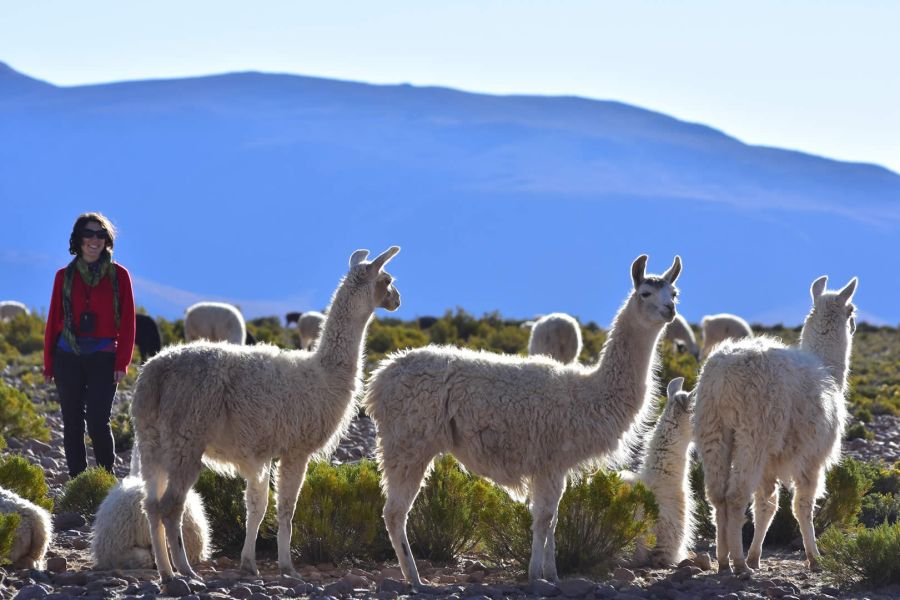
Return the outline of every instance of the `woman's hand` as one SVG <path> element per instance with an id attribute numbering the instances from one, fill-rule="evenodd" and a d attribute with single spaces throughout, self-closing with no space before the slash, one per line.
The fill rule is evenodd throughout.
<path id="1" fill-rule="evenodd" d="M 114 382 L 118 384 L 121 380 L 125 378 L 127 372 L 123 371 L 115 371 L 114 374 Z"/>

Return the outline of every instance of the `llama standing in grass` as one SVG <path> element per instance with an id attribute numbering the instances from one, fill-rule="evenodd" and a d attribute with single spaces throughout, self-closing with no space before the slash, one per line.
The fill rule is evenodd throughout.
<path id="1" fill-rule="evenodd" d="M 678 352 L 688 352 L 696 358 L 699 359 L 700 350 L 691 326 L 683 316 L 679 314 L 665 329 L 665 339 L 669 340 L 675 347 Z"/>
<path id="2" fill-rule="evenodd" d="M 703 355 L 708 356 L 717 345 L 727 339 L 740 339 L 753 337 L 753 332 L 750 326 L 743 318 L 732 314 L 724 313 L 704 316 L 701 323 L 701 331 L 703 343 Z"/>
<path id="3" fill-rule="evenodd" d="M 672 380 L 667 387 L 667 402 L 645 451 L 641 468 L 636 479 L 642 482 L 654 493 L 659 509 L 659 517 L 654 530 L 656 544 L 650 553 L 640 541 L 634 555 L 638 563 L 649 563 L 655 566 L 666 566 L 678 563 L 687 557 L 687 550 L 692 541 L 693 523 L 690 514 L 691 496 L 688 478 L 689 450 L 691 439 L 691 395 L 681 389 L 685 378 L 680 377 Z"/>
<path id="4" fill-rule="evenodd" d="M 25 304 L 17 301 L 10 300 L 6 301 L 0 301 L 0 322 L 4 321 L 11 320 L 21 315 L 28 315 L 29 311 Z"/>
<path id="5" fill-rule="evenodd" d="M 606 458 L 626 444 L 655 394 L 654 368 L 658 341 L 663 328 L 675 316 L 675 282 L 681 270 L 680 257 L 662 277 L 644 275 L 648 256 L 642 254 L 630 267 L 634 289 L 616 316 L 596 366 L 565 365 L 544 357 L 517 357 L 435 345 L 396 353 L 381 363 L 367 387 L 364 405 L 377 424 L 378 454 L 386 492 L 385 523 L 405 578 L 417 588 L 422 584 L 407 540 L 406 521 L 410 509 L 436 454 L 450 452 L 470 471 L 491 479 L 521 499 L 530 494 L 533 537 L 529 579 L 557 579 L 554 537 L 558 508 L 569 471 L 586 462 Z"/>
<path id="6" fill-rule="evenodd" d="M 20 521 L 13 535 L 13 541 L 7 558 L 15 568 L 43 569 L 45 556 L 53 533 L 52 521 L 49 511 L 29 501 L 10 490 L 0 487 L 0 513 L 5 514 L 15 513 L 19 515 Z"/>
<path id="7" fill-rule="evenodd" d="M 528 354 L 532 356 L 539 355 L 545 355 L 565 364 L 574 362 L 580 354 L 582 346 L 581 328 L 576 320 L 568 314 L 562 313 L 552 313 L 542 317 L 535 322 L 531 330 L 528 349 Z"/>
<path id="8" fill-rule="evenodd" d="M 301 349 L 307 350 L 311 350 L 321 333 L 325 320 L 325 315 L 316 311 L 307 311 L 300 316 L 297 323 L 301 344 Z"/>
<path id="9" fill-rule="evenodd" d="M 350 257 L 350 269 L 333 295 L 322 335 L 314 352 L 281 350 L 271 345 L 243 346 L 206 342 L 170 347 L 146 363 L 138 377 L 132 411 L 146 494 L 145 508 L 149 519 L 154 558 L 163 581 L 174 577 L 169 551 L 180 574 L 195 577 L 185 554 L 181 525 L 186 494 L 199 475 L 202 460 L 223 474 L 236 471 L 246 479 L 247 533 L 241 556 L 241 568 L 256 575 L 255 542 L 268 500 L 269 464 L 277 457 L 278 564 L 283 573 L 296 575 L 290 556 L 291 520 L 311 455 L 330 453 L 356 413 L 356 398 L 361 386 L 363 350 L 366 330 L 376 308 L 397 310 L 401 298 L 384 266 L 400 249 L 394 246 L 368 263 L 368 251 L 358 250 Z"/>
<path id="10" fill-rule="evenodd" d="M 186 341 L 194 341 L 202 339 L 213 341 L 225 341 L 234 344 L 243 345 L 246 341 L 246 323 L 238 308 L 230 304 L 218 302 L 199 302 L 189 307 L 186 311 L 184 321 L 184 333 Z"/>
<path id="11" fill-rule="evenodd" d="M 799 524 L 810 569 L 818 570 L 818 553 L 813 526 L 813 512 L 816 498 L 823 492 L 824 470 L 838 460 L 846 412 L 844 397 L 855 323 L 851 301 L 857 285 L 856 277 L 838 292 L 825 291 L 827 278 L 822 276 L 811 285 L 813 308 L 805 320 L 798 347 L 786 347 L 776 339 L 761 337 L 724 342 L 710 355 L 702 369 L 696 391 L 695 440 L 703 460 L 707 496 L 715 511 L 717 534 L 716 549 L 720 572 L 730 572 L 729 553 L 737 574 L 747 575 L 759 567 L 763 539 L 778 506 L 778 483 L 792 483 L 794 489 L 793 512 Z M 743 553 L 741 533 L 746 507 L 752 497 L 755 532 L 746 562 Z"/>

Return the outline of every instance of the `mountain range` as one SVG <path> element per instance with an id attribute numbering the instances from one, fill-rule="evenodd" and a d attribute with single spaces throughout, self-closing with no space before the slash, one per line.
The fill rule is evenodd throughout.
<path id="1" fill-rule="evenodd" d="M 98 209 L 111 217 L 120 231 L 115 257 L 133 273 L 137 301 L 152 314 L 175 318 L 193 301 L 215 299 L 238 303 L 249 317 L 325 307 L 355 248 L 380 252 L 391 244 L 403 247 L 390 269 L 404 298 L 398 317 L 443 313 L 458 306 L 476 314 L 498 309 L 505 316 L 526 318 L 558 309 L 605 326 L 630 289 L 630 262 L 641 253 L 650 253 L 649 270 L 661 273 L 679 253 L 684 262 L 680 311 L 692 322 L 709 313 L 734 312 L 759 323 L 799 323 L 809 308 L 809 284 L 824 273 L 836 287 L 859 275 L 858 303 L 863 320 L 897 325 L 900 315 L 894 274 L 900 254 L 900 175 L 877 165 L 843 162 L 783 149 L 748 145 L 716 129 L 619 102 L 572 97 L 494 96 L 444 88 L 370 84 L 282 74 L 246 72 L 181 79 L 132 81 L 60 88 L 0 64 L 0 196 L 7 232 L 0 240 L 0 299 L 18 299 L 38 309 L 47 307 L 53 271 L 66 263 L 70 226 L 79 212 Z"/>

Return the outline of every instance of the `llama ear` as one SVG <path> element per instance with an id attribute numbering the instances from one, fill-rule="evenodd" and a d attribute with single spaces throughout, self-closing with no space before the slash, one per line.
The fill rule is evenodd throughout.
<path id="1" fill-rule="evenodd" d="M 387 250 L 374 259 L 368 267 L 370 275 L 376 275 L 384 266 L 390 260 L 400 251 L 400 247 L 396 246 L 392 246 Z"/>
<path id="2" fill-rule="evenodd" d="M 823 275 L 814 281 L 810 289 L 811 294 L 813 302 L 814 302 L 825 292 L 828 275 Z"/>
<path id="3" fill-rule="evenodd" d="M 350 269 L 361 263 L 368 257 L 370 251 L 363 249 L 359 249 L 354 252 L 351 256 L 349 262 Z"/>
<path id="4" fill-rule="evenodd" d="M 684 377 L 677 377 L 670 381 L 667 387 L 667 396 L 669 399 L 673 399 L 677 393 L 681 391 L 684 381 Z"/>
<path id="5" fill-rule="evenodd" d="M 632 264 L 631 269 L 631 274 L 635 289 L 637 289 L 645 277 L 645 270 L 648 259 L 648 255 L 644 254 L 636 258 Z"/>
<path id="6" fill-rule="evenodd" d="M 849 303 L 855 293 L 858 282 L 858 278 L 854 276 L 847 285 L 838 292 L 838 298 L 845 305 Z"/>
<path id="7" fill-rule="evenodd" d="M 676 255 L 673 262 L 672 266 L 661 276 L 672 285 L 676 281 L 680 274 L 682 267 L 681 259 L 680 256 Z"/>

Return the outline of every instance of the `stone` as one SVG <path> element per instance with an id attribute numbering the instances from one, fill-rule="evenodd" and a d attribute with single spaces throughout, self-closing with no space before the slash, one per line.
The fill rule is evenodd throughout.
<path id="1" fill-rule="evenodd" d="M 13 598 L 13 600 L 39 600 L 45 598 L 48 593 L 46 589 L 40 585 L 24 585 Z"/>
<path id="2" fill-rule="evenodd" d="M 271 597 L 269 595 L 262 592 L 256 592 L 251 595 L 249 600 L 271 600 Z"/>
<path id="3" fill-rule="evenodd" d="M 324 586 L 324 593 L 331 596 L 339 596 L 352 593 L 354 586 L 344 579 L 340 579 Z"/>
<path id="4" fill-rule="evenodd" d="M 613 573 L 613 579 L 616 581 L 625 582 L 629 582 L 634 581 L 636 577 L 634 572 L 628 569 L 623 567 L 618 567 Z"/>
<path id="5" fill-rule="evenodd" d="M 384 578 L 377 584 L 376 591 L 380 593 L 385 592 L 392 592 L 396 594 L 409 594 L 411 589 L 410 584 L 390 578 Z"/>
<path id="6" fill-rule="evenodd" d="M 593 592 L 596 587 L 596 583 L 583 578 L 574 578 L 561 581 L 557 584 L 558 589 L 564 596 L 572 598 L 579 598 Z"/>
<path id="7" fill-rule="evenodd" d="M 68 565 L 66 557 L 53 557 L 47 559 L 46 563 L 46 567 L 49 572 L 56 573 L 64 572 L 67 568 Z"/>
<path id="8" fill-rule="evenodd" d="M 234 586 L 230 592 L 230 596 L 238 600 L 245 600 L 251 596 L 253 592 L 249 588 L 245 586 Z"/>
<path id="9" fill-rule="evenodd" d="M 531 583 L 529 590 L 532 594 L 539 596 L 548 597 L 556 596 L 560 594 L 559 588 L 554 584 L 543 579 L 537 579 Z"/>
<path id="10" fill-rule="evenodd" d="M 53 515 L 53 523 L 54 531 L 59 531 L 75 529 L 83 526 L 87 523 L 85 519 L 81 514 L 74 512 L 61 512 Z"/>
<path id="11" fill-rule="evenodd" d="M 67 571 L 65 572 L 56 574 L 52 578 L 54 585 L 68 585 L 83 586 L 87 584 L 88 580 L 87 574 L 84 572 L 77 572 Z"/>
<path id="12" fill-rule="evenodd" d="M 192 592 L 188 583 L 185 579 L 176 577 L 164 583 L 163 588 L 165 595 L 177 597 L 184 597 L 190 595 Z"/>
<path id="13" fill-rule="evenodd" d="M 712 568 L 712 563 L 710 555 L 707 553 L 702 553 L 697 555 L 693 558 L 695 566 L 700 568 L 704 571 L 710 571 Z"/>

